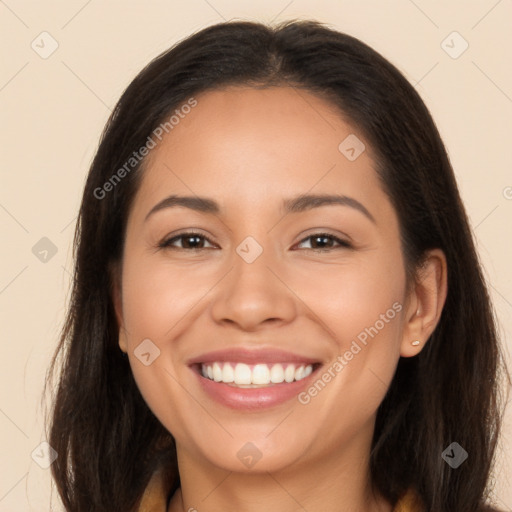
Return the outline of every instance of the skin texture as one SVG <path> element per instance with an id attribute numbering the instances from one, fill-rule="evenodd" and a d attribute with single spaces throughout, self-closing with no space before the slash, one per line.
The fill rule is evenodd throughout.
<path id="1" fill-rule="evenodd" d="M 182 486 L 171 501 L 169 511 L 202 510 L 212 512 L 229 510 L 332 511 L 391 511 L 390 503 L 371 492 L 368 465 L 376 412 L 386 393 L 400 356 L 411 357 L 419 353 L 438 322 L 446 295 L 446 263 L 442 251 L 433 250 L 409 295 L 400 243 L 398 218 L 374 171 L 371 148 L 357 128 L 348 124 L 330 104 L 313 94 L 287 87 L 263 89 L 231 87 L 197 95 L 198 104 L 151 152 L 142 181 L 129 214 L 120 281 L 115 287 L 115 305 L 120 329 L 119 346 L 128 353 L 134 377 L 149 407 L 176 440 Z M 201 390 L 197 377 L 187 365 L 187 360 L 207 352 L 231 347 L 283 349 L 317 359 L 329 367 L 364 329 L 374 325 L 397 302 L 403 307 L 307 405 L 294 400 L 260 412 L 236 411 L 215 403 Z M 283 213 L 282 200 L 302 194 L 343 194 L 363 203 L 376 222 L 350 206 L 328 205 L 298 213 Z M 171 194 L 204 196 L 217 200 L 222 210 L 217 214 L 200 213 L 184 207 L 164 208 L 144 219 L 157 203 Z M 254 238 L 264 251 L 253 263 L 246 263 L 235 250 L 248 235 Z M 150 366 L 143 365 L 133 353 L 142 340 L 149 338 L 161 352 Z M 366 150 L 352 162 L 337 147 L 351 133 L 366 144 Z M 199 239 L 200 249 L 183 249 L 191 238 L 178 239 L 167 249 L 158 248 L 159 242 L 195 230 L 212 240 Z M 255 444 L 263 457 L 251 468 L 244 467 L 236 453 L 248 442 Z M 349 249 L 328 238 L 322 247 L 312 235 L 325 231 L 354 245 Z"/>

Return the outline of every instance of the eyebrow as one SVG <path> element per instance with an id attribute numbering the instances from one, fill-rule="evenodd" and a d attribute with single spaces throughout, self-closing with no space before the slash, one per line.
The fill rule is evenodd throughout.
<path id="1" fill-rule="evenodd" d="M 328 205 L 338 205 L 350 207 L 362 213 L 376 225 L 376 220 L 364 205 L 355 199 L 344 195 L 328 194 L 306 194 L 283 200 L 283 206 L 285 213 L 297 213 Z M 184 196 L 172 195 L 165 198 L 154 206 L 145 217 L 145 221 L 153 214 L 163 209 L 175 207 L 182 207 L 191 209 L 198 212 L 209 214 L 219 214 L 221 211 L 219 204 L 214 200 L 210 198 L 197 196 Z"/>

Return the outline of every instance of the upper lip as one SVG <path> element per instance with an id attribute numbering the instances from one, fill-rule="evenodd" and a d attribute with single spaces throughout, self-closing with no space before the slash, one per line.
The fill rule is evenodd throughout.
<path id="1" fill-rule="evenodd" d="M 227 362 L 239 362 L 248 364 L 263 363 L 281 363 L 292 362 L 308 364 L 320 363 L 321 362 L 317 359 L 286 351 L 277 349 L 257 349 L 235 348 L 230 348 L 221 350 L 205 353 L 193 358 L 188 361 L 188 365 L 192 365 L 200 363 Z"/>

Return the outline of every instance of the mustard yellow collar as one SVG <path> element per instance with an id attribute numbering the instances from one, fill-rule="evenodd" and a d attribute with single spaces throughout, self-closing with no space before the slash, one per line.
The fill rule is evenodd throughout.
<path id="1" fill-rule="evenodd" d="M 167 500 L 166 487 L 164 484 L 162 473 L 155 473 L 146 488 L 139 507 L 138 512 L 167 512 Z M 421 512 L 423 509 L 420 499 L 414 491 L 411 489 L 399 500 L 392 512 Z"/>

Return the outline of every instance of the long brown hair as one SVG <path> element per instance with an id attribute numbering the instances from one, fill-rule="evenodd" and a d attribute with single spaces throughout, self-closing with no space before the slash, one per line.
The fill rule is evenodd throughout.
<path id="1" fill-rule="evenodd" d="M 429 512 L 480 511 L 488 495 L 490 475 L 501 423 L 500 375 L 508 375 L 500 352 L 494 315 L 469 225 L 446 151 L 435 125 L 421 97 L 396 68 L 374 50 L 357 39 L 313 21 L 290 21 L 275 27 L 249 22 L 230 22 L 214 25 L 195 33 L 153 60 L 141 71 L 123 93 L 106 126 L 88 175 L 74 237 L 75 266 L 71 299 L 58 347 L 48 372 L 47 386 L 59 370 L 48 435 L 49 443 L 60 455 L 50 468 L 63 504 L 69 512 L 134 511 L 153 472 L 165 470 L 170 494 L 180 485 L 174 439 L 148 408 L 137 387 L 128 362 L 118 347 L 118 330 L 112 302 L 113 274 L 122 258 L 127 216 L 144 168 L 144 158 L 105 194 L 98 192 L 111 177 L 142 146 L 161 121 L 193 95 L 227 85 L 258 87 L 284 85 L 313 92 L 327 99 L 361 130 L 377 156 L 379 177 L 399 217 L 401 238 L 409 279 L 413 279 L 427 249 L 442 248 L 448 263 L 448 294 L 440 322 L 423 351 L 414 358 L 401 358 L 389 390 L 378 410 L 371 455 L 372 485 L 394 505 L 406 489 L 415 487 Z M 469 461 L 453 470 L 440 455 L 454 440 L 469 452 Z"/>

